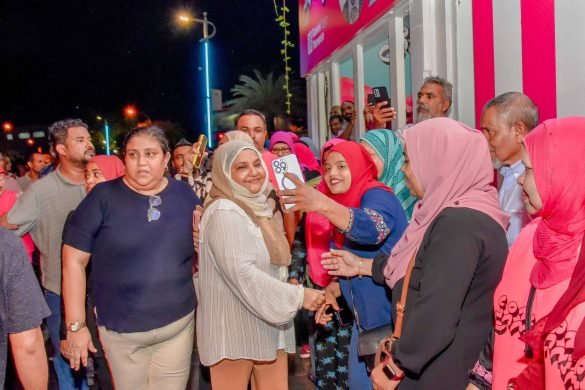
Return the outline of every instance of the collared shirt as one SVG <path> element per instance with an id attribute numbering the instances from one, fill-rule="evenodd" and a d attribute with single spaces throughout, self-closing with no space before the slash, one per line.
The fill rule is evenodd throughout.
<path id="1" fill-rule="evenodd" d="M 28 189 L 23 193 L 7 216 L 8 222 L 20 226 L 15 232 L 21 236 L 29 232 L 39 250 L 41 258 L 42 283 L 43 287 L 57 294 L 61 292 L 61 246 L 63 229 L 67 215 L 78 206 L 86 195 L 84 185 L 75 183 L 63 176 L 58 168 L 46 176 L 30 185 Z"/>
<path id="2" fill-rule="evenodd" d="M 525 208 L 522 198 L 522 188 L 517 182 L 518 178 L 524 173 L 525 168 L 520 160 L 510 166 L 505 166 L 500 169 L 500 172 L 504 178 L 499 193 L 500 205 L 503 211 L 511 215 L 507 232 L 507 239 L 509 247 L 511 246 L 522 229 L 530 220 L 530 218 Z"/>

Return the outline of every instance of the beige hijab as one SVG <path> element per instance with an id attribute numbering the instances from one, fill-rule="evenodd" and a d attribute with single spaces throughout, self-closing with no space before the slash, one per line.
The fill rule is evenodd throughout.
<path id="1" fill-rule="evenodd" d="M 254 145 L 253 139 L 244 131 L 238 130 L 232 130 L 225 133 L 224 132 L 224 136 L 230 141 L 232 141 L 239 140 L 244 141 L 252 145 Z"/>
<path id="2" fill-rule="evenodd" d="M 206 209 L 215 201 L 219 199 L 227 199 L 232 201 L 245 211 L 255 224 L 260 227 L 272 264 L 280 266 L 289 266 L 291 259 L 289 246 L 284 232 L 281 211 L 275 211 L 274 201 L 267 197 L 269 182 L 267 173 L 261 190 L 255 195 L 234 181 L 231 177 L 231 166 L 239 154 L 246 149 L 252 150 L 257 154 L 264 169 L 266 168 L 261 156 L 253 146 L 244 141 L 234 140 L 220 146 L 215 153 L 212 168 L 212 186 L 209 196 L 210 201 L 206 205 Z"/>

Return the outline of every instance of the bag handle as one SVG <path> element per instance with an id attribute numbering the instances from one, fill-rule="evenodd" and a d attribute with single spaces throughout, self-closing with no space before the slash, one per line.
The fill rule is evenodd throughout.
<path id="1" fill-rule="evenodd" d="M 410 282 L 412 270 L 415 262 L 417 251 L 415 250 L 412 256 L 410 261 L 404 278 L 401 295 L 400 301 L 396 305 L 396 311 L 397 315 L 394 330 L 392 336 L 393 339 L 399 339 L 401 336 L 403 324 L 404 315 L 406 307 L 406 303 L 408 292 L 408 287 Z"/>

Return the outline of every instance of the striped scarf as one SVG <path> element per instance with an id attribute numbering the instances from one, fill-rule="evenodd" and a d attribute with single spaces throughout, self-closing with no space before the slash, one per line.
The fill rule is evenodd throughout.
<path id="1" fill-rule="evenodd" d="M 413 212 L 414 206 L 418 199 L 410 194 L 409 190 L 406 186 L 404 175 L 401 169 L 404 163 L 403 147 L 395 133 L 393 131 L 385 129 L 378 129 L 367 132 L 360 140 L 365 142 L 373 148 L 376 153 L 384 163 L 384 167 L 382 175 L 378 180 L 392 189 L 400 202 L 404 210 L 409 221 Z"/>

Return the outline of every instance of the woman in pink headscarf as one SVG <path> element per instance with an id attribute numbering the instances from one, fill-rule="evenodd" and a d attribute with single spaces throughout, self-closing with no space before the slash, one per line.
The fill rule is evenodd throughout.
<path id="1" fill-rule="evenodd" d="M 403 170 L 411 193 L 420 199 L 415 207 L 410 224 L 391 253 L 385 272 L 387 283 L 392 290 L 393 302 L 399 302 L 403 288 L 407 288 L 406 310 L 401 337 L 392 343 L 388 358 L 372 372 L 372 379 L 379 388 L 422 389 L 463 389 L 467 384 L 467 371 L 472 368 L 492 325 L 492 294 L 500 278 L 507 252 L 505 231 L 509 217 L 500 210 L 496 190 L 491 185 L 493 171 L 488 146 L 481 134 L 463 124 L 447 118 L 435 118 L 423 122 L 405 131 L 405 163 Z M 409 285 L 403 285 L 403 279 L 411 260 L 414 264 Z"/>
<path id="2" fill-rule="evenodd" d="M 582 324 L 585 313 L 583 288 L 585 261 L 575 268 L 585 233 L 585 180 L 580 173 L 585 172 L 585 161 L 582 156 L 585 131 L 585 118 L 566 118 L 546 121 L 525 137 L 522 159 L 527 171 L 518 179 L 524 190 L 524 202 L 528 212 L 537 217 L 523 229 L 510 251 L 501 281 L 494 296 L 495 326 L 494 334 L 493 361 L 483 353 L 473 373 L 477 378 L 481 372 L 492 375 L 492 381 L 472 382 L 479 388 L 505 389 L 512 378 L 517 389 L 579 389 L 585 387 L 583 375 L 585 344 L 585 330 Z"/>
<path id="3" fill-rule="evenodd" d="M 124 175 L 125 171 L 125 167 L 122 161 L 117 156 L 109 155 L 97 155 L 88 162 L 85 169 L 85 182 L 86 192 L 90 192 L 98 183 L 115 179 Z"/>

